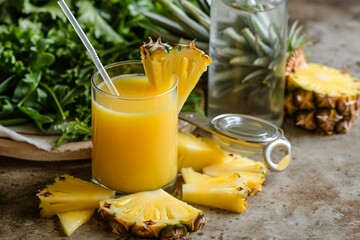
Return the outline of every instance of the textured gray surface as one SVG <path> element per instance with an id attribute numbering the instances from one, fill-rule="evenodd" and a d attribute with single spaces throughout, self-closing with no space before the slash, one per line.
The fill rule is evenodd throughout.
<path id="1" fill-rule="evenodd" d="M 249 199 L 249 207 L 242 215 L 204 207 L 198 207 L 205 211 L 208 223 L 202 231 L 191 234 L 185 239 L 335 239 L 360 239 L 360 120 L 357 120 L 349 133 L 345 135 L 329 136 L 318 136 L 284 125 L 285 133 L 293 145 L 293 162 L 287 170 L 281 173 L 268 173 L 264 191 Z M 115 235 L 107 231 L 102 223 L 94 219 L 80 229 L 70 238 L 64 236 L 56 219 L 40 219 L 38 216 L 36 192 L 52 181 L 57 174 L 66 173 L 85 179 L 90 179 L 90 161 L 58 162 L 47 163 L 24 161 L 0 157 L 0 239 L 132 239 Z M 305 24 L 306 32 L 317 40 L 313 46 L 307 48 L 310 60 L 340 68 L 348 66 L 353 75 L 360 79 L 360 5 L 358 0 L 289 0 L 290 19 L 298 19 Z"/>

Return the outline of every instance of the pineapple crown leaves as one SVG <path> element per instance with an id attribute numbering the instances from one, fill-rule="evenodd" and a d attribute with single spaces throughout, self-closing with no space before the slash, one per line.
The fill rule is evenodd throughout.
<path id="1" fill-rule="evenodd" d="M 312 44 L 312 42 L 310 38 L 305 34 L 303 32 L 304 27 L 301 25 L 299 25 L 299 21 L 295 21 L 291 26 L 289 31 L 288 34 L 288 47 L 287 51 L 288 57 L 292 55 L 295 50 L 296 52 L 296 50 L 304 47 L 304 46 Z"/>
<path id="2" fill-rule="evenodd" d="M 304 26 L 300 25 L 299 26 L 299 21 L 295 21 L 291 26 L 288 35 L 287 59 L 285 74 L 285 76 L 289 76 L 292 72 L 298 69 L 303 68 L 307 66 L 305 55 L 303 51 L 304 46 L 311 44 L 312 44 L 312 42 L 307 35 L 303 33 Z"/>
<path id="3" fill-rule="evenodd" d="M 209 13 L 204 12 L 193 4 L 191 3 L 187 0 L 179 0 L 179 1 L 185 10 L 186 9 L 188 15 L 198 22 L 209 31 L 210 31 L 210 25 L 211 21 L 210 20 Z M 203 2 L 206 4 L 206 1 L 198 1 L 198 4 L 202 4 L 200 3 Z"/>
<path id="4" fill-rule="evenodd" d="M 166 9 L 169 14 L 171 14 L 172 18 L 176 21 L 187 31 L 191 34 L 197 36 L 192 36 L 193 38 L 195 37 L 199 39 L 200 40 L 207 41 L 209 38 L 209 31 L 202 25 L 186 13 L 186 11 L 190 12 L 188 11 L 190 10 L 185 10 L 183 9 L 171 1 L 165 0 L 159 0 L 159 3 Z"/>
<path id="5" fill-rule="evenodd" d="M 208 47 L 209 32 L 210 26 L 210 4 L 209 0 L 196 0 L 196 2 L 187 0 L 178 0 L 178 4 L 176 1 L 160 0 L 157 2 L 162 6 L 165 11 L 165 15 L 161 13 L 150 12 L 143 9 L 137 9 L 140 13 L 152 21 L 155 25 L 155 27 L 143 26 L 144 28 L 148 29 L 153 36 L 160 36 L 167 41 L 175 42 L 181 39 L 186 42 L 190 39 L 198 39 L 197 44 L 203 49 L 207 51 Z"/>

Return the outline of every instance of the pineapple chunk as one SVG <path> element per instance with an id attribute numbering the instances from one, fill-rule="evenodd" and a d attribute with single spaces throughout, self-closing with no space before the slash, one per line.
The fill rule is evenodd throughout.
<path id="1" fill-rule="evenodd" d="M 84 210 L 74 211 L 59 213 L 57 215 L 60 221 L 62 228 L 64 232 L 67 236 L 71 236 L 77 229 L 90 220 L 95 211 L 95 209 L 92 209 L 88 210 Z"/>
<path id="2" fill-rule="evenodd" d="M 227 153 L 220 148 L 220 147 L 213 139 L 205 137 L 197 136 L 180 132 L 178 134 L 178 173 L 183 168 L 191 167 L 196 171 L 201 171 L 205 166 L 213 164 L 220 163 L 227 161 Z"/>
<path id="3" fill-rule="evenodd" d="M 196 172 L 190 167 L 188 168 L 183 168 L 181 171 L 182 176 L 185 183 L 186 184 L 195 183 L 199 183 L 208 181 L 214 178 L 208 175 L 204 174 L 203 174 Z"/>
<path id="4" fill-rule="evenodd" d="M 212 177 L 196 172 L 190 168 L 183 168 L 182 173 L 185 183 L 182 187 L 182 199 L 185 201 L 201 205 L 213 207 L 241 213 L 248 207 L 246 200 L 249 192 L 249 190 L 244 181 L 237 173 L 222 177 Z"/>
<path id="5" fill-rule="evenodd" d="M 115 192 L 92 183 L 65 174 L 60 176 L 56 177 L 54 185 L 49 185 L 38 193 L 37 195 L 41 201 L 39 207 L 41 209 L 40 214 L 41 217 L 51 217 L 59 213 L 73 211 L 94 209 L 98 208 L 98 204 L 100 200 L 111 198 L 115 197 Z"/>
<path id="6" fill-rule="evenodd" d="M 102 215 L 111 225 L 114 233 L 129 233 L 138 237 L 169 239 L 177 239 L 186 235 L 190 232 L 195 231 L 202 228 L 206 222 L 202 211 L 193 207 L 169 194 L 161 189 L 156 190 L 141 192 L 128 195 L 115 199 L 105 200 L 101 201 L 99 210 Z"/>
<path id="7" fill-rule="evenodd" d="M 140 51 L 143 65 L 149 82 L 158 88 L 168 89 L 170 87 L 174 74 L 176 74 L 178 81 L 178 111 L 180 111 L 186 100 L 204 72 L 207 70 L 207 66 L 211 63 L 211 58 L 202 51 L 195 47 L 195 43 L 193 40 L 189 45 L 177 44 L 173 46 L 161 42 L 160 38 L 155 42 L 150 38 L 149 42 L 140 47 Z"/>
<path id="8" fill-rule="evenodd" d="M 257 192 L 262 190 L 262 185 L 265 180 L 266 169 L 265 165 L 261 162 L 255 161 L 245 157 L 239 155 L 233 154 L 227 155 L 233 161 L 228 161 L 223 163 L 207 166 L 203 168 L 203 172 L 208 175 L 213 177 L 222 176 L 226 176 L 235 173 L 240 174 L 241 178 L 245 180 L 246 184 L 250 189 L 252 195 Z"/>

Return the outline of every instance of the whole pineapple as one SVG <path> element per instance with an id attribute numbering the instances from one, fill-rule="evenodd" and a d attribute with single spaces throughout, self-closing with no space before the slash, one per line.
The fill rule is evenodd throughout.
<path id="1" fill-rule="evenodd" d="M 348 132 L 354 120 L 357 116 L 360 104 L 360 82 L 346 72 L 315 63 L 307 63 L 303 49 L 304 45 L 309 42 L 301 32 L 302 28 L 298 26 L 296 21 L 289 32 L 290 41 L 289 42 L 289 56 L 287 62 L 286 76 L 285 111 L 286 115 L 290 122 L 296 126 L 306 130 L 328 135 Z"/>

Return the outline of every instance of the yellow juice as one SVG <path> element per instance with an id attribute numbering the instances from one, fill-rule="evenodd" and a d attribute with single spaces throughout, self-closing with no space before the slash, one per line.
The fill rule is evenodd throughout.
<path id="1" fill-rule="evenodd" d="M 101 91 L 92 94 L 92 104 L 93 147 L 92 156 L 92 169 L 93 179 L 105 186 L 118 192 L 129 193 L 160 188 L 175 182 L 177 174 L 177 103 L 176 86 L 164 93 L 159 93 L 159 89 L 153 88 L 148 82 L 145 76 L 133 76 L 118 78 L 113 81 L 121 97 L 112 96 L 105 93 L 107 89 L 103 83 L 97 86 Z"/>

